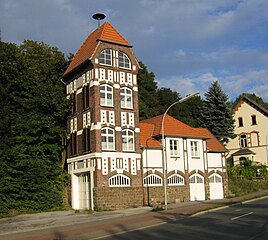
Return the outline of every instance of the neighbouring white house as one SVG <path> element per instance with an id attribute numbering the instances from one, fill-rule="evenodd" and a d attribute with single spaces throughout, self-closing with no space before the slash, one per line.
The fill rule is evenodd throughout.
<path id="1" fill-rule="evenodd" d="M 235 121 L 235 130 L 236 138 L 230 140 L 227 146 L 229 153 L 228 157 L 234 165 L 243 165 L 243 163 L 247 158 L 255 163 L 259 163 L 263 164 L 268 165 L 268 142 L 267 144 L 268 136 L 268 110 L 259 104 L 252 100 L 245 95 L 237 104 L 235 108 L 233 113 Z"/>
<path id="2" fill-rule="evenodd" d="M 164 124 L 164 138 L 166 149 L 165 151 L 167 163 L 167 188 L 168 202 L 176 202 L 201 200 L 210 199 L 220 199 L 225 197 L 227 192 L 227 169 L 225 157 L 227 150 L 212 134 L 209 130 L 202 128 L 193 128 L 166 114 Z M 146 195 L 147 200 L 150 204 L 154 202 L 161 202 L 163 199 L 163 180 L 164 174 L 163 169 L 162 146 L 162 119 L 164 115 L 160 115 L 140 122 L 140 139 L 142 150 L 143 181 L 143 185 L 147 188 Z"/>

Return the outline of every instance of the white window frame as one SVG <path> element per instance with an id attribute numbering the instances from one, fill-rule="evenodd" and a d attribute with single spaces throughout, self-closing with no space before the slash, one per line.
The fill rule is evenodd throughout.
<path id="1" fill-rule="evenodd" d="M 122 68 L 127 69 L 131 69 L 131 62 L 128 56 L 124 52 L 120 51 L 119 52 L 118 59 L 119 63 L 119 67 Z"/>
<path id="2" fill-rule="evenodd" d="M 122 174 L 118 174 L 109 178 L 109 187 L 130 187 L 130 178 Z"/>
<path id="3" fill-rule="evenodd" d="M 112 107 L 113 105 L 113 87 L 107 84 L 102 84 L 104 85 L 100 85 L 100 105 L 103 106 L 108 106 Z"/>
<path id="4" fill-rule="evenodd" d="M 178 157 L 179 155 L 179 141 L 175 139 L 171 139 L 170 138 L 169 143 L 170 156 L 174 156 Z"/>
<path id="5" fill-rule="evenodd" d="M 125 87 L 120 89 L 121 104 L 121 108 L 125 108 L 132 109 L 133 107 L 133 100 L 132 89 Z"/>
<path id="6" fill-rule="evenodd" d="M 135 132 L 129 129 L 126 129 L 122 131 L 122 150 L 125 151 L 134 151 L 135 149 L 134 133 Z"/>
<path id="7" fill-rule="evenodd" d="M 171 186 L 181 186 L 185 185 L 185 181 L 184 177 L 180 176 L 182 175 L 176 174 L 172 174 L 172 175 L 168 177 L 168 185 Z"/>
<path id="8" fill-rule="evenodd" d="M 241 148 L 247 148 L 248 146 L 247 134 L 241 134 L 240 137 L 240 144 Z"/>
<path id="9" fill-rule="evenodd" d="M 106 65 L 111 66 L 112 64 L 112 49 L 106 49 L 102 51 L 99 56 L 99 64 L 104 65 Z"/>
<path id="10" fill-rule="evenodd" d="M 101 136 L 102 146 L 102 150 L 115 150 L 115 136 L 114 129 L 107 127 L 101 129 Z"/>
<path id="11" fill-rule="evenodd" d="M 159 176 L 155 174 L 151 174 L 149 175 L 145 177 L 144 176 L 143 182 L 144 186 L 162 186 L 162 178 Z"/>
<path id="12" fill-rule="evenodd" d="M 193 157 L 200 157 L 200 154 L 199 141 L 196 141 L 192 140 L 191 142 L 190 140 L 191 155 Z"/>

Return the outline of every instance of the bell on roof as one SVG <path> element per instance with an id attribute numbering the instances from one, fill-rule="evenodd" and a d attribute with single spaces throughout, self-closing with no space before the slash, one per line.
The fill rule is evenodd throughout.
<path id="1" fill-rule="evenodd" d="M 106 17 L 105 14 L 101 13 L 95 13 L 92 17 L 94 18 L 92 19 L 98 20 L 98 29 L 100 26 L 100 20 L 102 20 Z"/>

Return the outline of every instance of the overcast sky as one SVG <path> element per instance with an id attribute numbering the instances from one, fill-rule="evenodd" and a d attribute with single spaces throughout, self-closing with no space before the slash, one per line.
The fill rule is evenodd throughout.
<path id="1" fill-rule="evenodd" d="M 232 101 L 243 92 L 255 93 L 268 102 L 268 0 L 118 0 L 0 0 L 0 24 L 2 41 L 20 44 L 25 39 L 41 41 L 58 48 L 66 54 L 75 53 L 89 34 L 97 28 L 97 22 L 90 17 L 97 12 L 105 13 L 107 19 L 128 41 L 132 45 L 137 58 L 143 62 L 155 75 L 159 87 L 168 87 L 179 92 L 182 97 L 195 91 L 206 92 L 212 81 L 218 80 L 224 90 L 229 96 Z"/>

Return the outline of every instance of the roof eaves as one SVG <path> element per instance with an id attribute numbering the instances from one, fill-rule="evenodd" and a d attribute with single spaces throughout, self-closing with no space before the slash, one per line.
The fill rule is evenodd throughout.
<path id="1" fill-rule="evenodd" d="M 247 101 L 247 104 L 249 102 L 254 105 L 254 106 L 258 108 L 263 112 L 264 112 L 267 117 L 268 115 L 268 110 L 256 102 L 252 100 L 246 96 L 245 95 L 242 99 Z"/>

